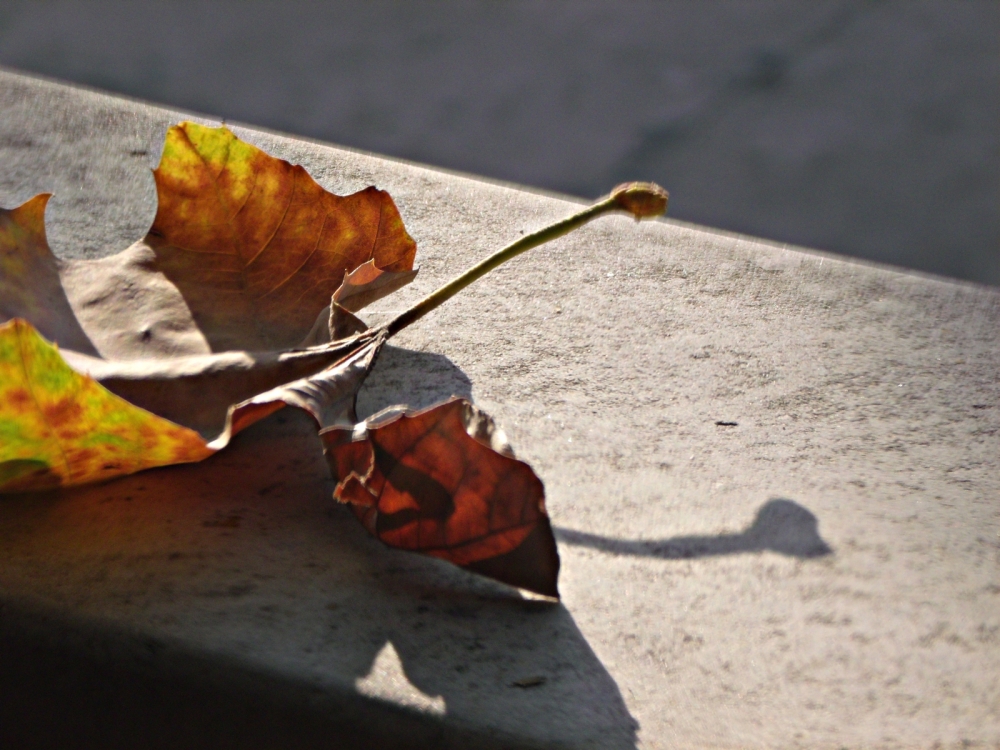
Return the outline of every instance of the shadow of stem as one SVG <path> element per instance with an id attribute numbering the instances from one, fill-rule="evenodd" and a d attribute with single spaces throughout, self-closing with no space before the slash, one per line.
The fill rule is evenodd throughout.
<path id="1" fill-rule="evenodd" d="M 761 507 L 753 523 L 744 532 L 733 534 L 680 536 L 656 540 L 631 540 L 619 539 L 558 527 L 554 529 L 557 539 L 566 544 L 586 547 L 613 554 L 666 559 L 684 559 L 751 552 L 771 551 L 799 558 L 813 558 L 833 554 L 833 549 L 819 536 L 816 516 L 801 505 L 786 499 L 771 499 Z"/>

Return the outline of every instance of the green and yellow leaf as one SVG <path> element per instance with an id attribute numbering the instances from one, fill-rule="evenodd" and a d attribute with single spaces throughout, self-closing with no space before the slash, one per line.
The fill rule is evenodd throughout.
<path id="1" fill-rule="evenodd" d="M 84 484 L 154 467 L 202 460 L 213 452 L 196 432 L 169 422 L 112 394 L 89 377 L 78 373 L 66 364 L 55 347 L 40 336 L 30 324 L 19 318 L 0 325 L 0 492 Z"/>

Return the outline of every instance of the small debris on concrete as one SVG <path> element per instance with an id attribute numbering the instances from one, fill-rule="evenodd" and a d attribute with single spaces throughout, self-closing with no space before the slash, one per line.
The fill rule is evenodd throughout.
<path id="1" fill-rule="evenodd" d="M 547 680 L 547 677 L 538 675 L 514 681 L 511 685 L 512 687 L 516 687 L 524 689 L 541 686 L 545 684 Z"/>

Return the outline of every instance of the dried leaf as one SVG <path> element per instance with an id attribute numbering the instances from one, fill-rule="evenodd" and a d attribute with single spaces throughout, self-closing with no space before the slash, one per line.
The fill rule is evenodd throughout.
<path id="1" fill-rule="evenodd" d="M 50 194 L 41 194 L 29 200 L 19 207 L 11 210 L 0 209 L 0 322 L 19 317 L 29 320 L 48 339 L 59 342 L 61 346 L 83 353 L 96 355 L 96 351 L 79 324 L 68 300 L 60 278 L 60 264 L 49 248 L 44 229 L 44 213 Z"/>
<path id="2" fill-rule="evenodd" d="M 65 348 L 111 360 L 151 358 L 238 350 L 271 351 L 297 345 L 349 273 L 372 260 L 377 269 L 394 274 L 411 272 L 415 248 L 389 195 L 372 187 L 343 198 L 324 191 L 302 168 L 269 156 L 226 130 L 185 123 L 169 129 L 161 162 L 154 174 L 160 207 L 148 236 L 120 254 L 98 260 L 58 261 L 47 246 L 42 223 L 45 195 L 5 214 L 0 224 L 0 242 L 5 258 L 0 282 L 1 318 L 23 317 L 31 321 L 43 336 Z"/>
<path id="3" fill-rule="evenodd" d="M 319 426 L 353 424 L 355 396 L 371 368 L 385 337 L 379 333 L 353 340 L 342 346 L 346 354 L 334 365 L 311 376 L 289 382 L 228 407 L 223 428 L 210 442 L 197 432 L 169 421 L 113 394 L 92 379 L 69 367 L 54 346 L 43 339 L 28 322 L 18 319 L 0 325 L 0 493 L 91 483 L 159 466 L 200 461 L 225 447 L 235 434 L 288 405 L 305 410 Z"/>
<path id="4" fill-rule="evenodd" d="M 89 375 L 106 388 L 136 405 L 195 430 L 210 440 L 223 430 L 230 406 L 285 383 L 302 378 L 335 364 L 366 342 L 359 336 L 317 347 L 283 352 L 248 352 L 240 351 L 159 359 L 107 361 L 64 350 L 63 357 L 76 371 Z"/>
<path id="5" fill-rule="evenodd" d="M 417 274 L 417 269 L 402 271 L 394 271 L 378 268 L 373 259 L 345 275 L 343 282 L 334 294 L 330 305 L 324 310 L 328 315 L 327 329 L 333 339 L 342 338 L 359 333 L 368 327 L 352 313 L 410 283 Z"/>
<path id="6" fill-rule="evenodd" d="M 159 206 L 145 243 L 155 254 L 156 266 L 181 293 L 214 351 L 237 349 L 271 349 L 292 346 L 301 340 L 347 274 L 370 260 L 381 271 L 410 272 L 416 250 L 389 195 L 372 187 L 345 198 L 326 192 L 301 167 L 275 158 L 237 139 L 229 130 L 185 123 L 168 131 L 161 164 L 155 172 Z"/>
<path id="7" fill-rule="evenodd" d="M 489 418 L 465 400 L 455 399 L 416 413 L 388 411 L 352 428 L 329 428 L 320 433 L 336 485 L 335 498 L 350 505 L 368 530 L 387 545 L 434 556 L 509 584 L 557 598 L 558 555 L 545 509 L 543 485 L 528 465 L 514 458 L 503 436 Z"/>
<path id="8" fill-rule="evenodd" d="M 415 414 L 395 408 L 357 424 L 354 401 L 385 340 L 500 262 L 609 210 L 624 208 L 639 216 L 651 215 L 667 194 L 627 184 L 589 210 L 518 241 L 381 328 L 370 330 L 352 313 L 413 280 L 415 247 L 388 195 L 372 187 L 345 198 L 327 193 L 300 168 L 271 157 L 222 129 L 184 123 L 169 130 L 160 166 L 153 172 L 160 204 L 148 236 L 118 255 L 93 261 L 60 261 L 48 249 L 43 222 L 46 194 L 10 211 L 0 210 L 0 493 L 93 482 L 155 466 L 200 460 L 223 448 L 242 429 L 287 406 L 303 409 L 315 419 L 337 484 L 335 496 L 350 505 L 369 531 L 390 546 L 427 554 L 542 595 L 557 597 L 558 556 L 545 508 L 543 486 L 528 465 L 517 460 L 492 420 L 469 403 L 455 399 Z"/>
<path id="9" fill-rule="evenodd" d="M 333 300 L 344 309 L 351 312 L 357 312 L 372 302 L 396 291 L 412 281 L 417 273 L 417 269 L 395 271 L 377 267 L 374 258 L 346 274 L 341 285 L 333 295 Z"/>
<path id="10" fill-rule="evenodd" d="M 154 172 L 160 206 L 147 238 L 115 256 L 97 260 L 63 261 L 54 257 L 45 238 L 43 215 L 48 196 L 37 196 L 15 210 L 0 210 L 0 322 L 23 317 L 44 337 L 61 346 L 66 361 L 78 372 L 91 377 L 131 403 L 201 434 L 206 445 L 220 446 L 233 429 L 228 420 L 232 408 L 263 393 L 324 370 L 370 343 L 362 337 L 337 342 L 362 331 L 357 324 L 345 336 L 331 335 L 329 311 L 315 345 L 286 350 L 300 343 L 319 312 L 346 283 L 354 308 L 413 279 L 414 246 L 389 195 L 372 187 L 348 197 L 333 196 L 314 182 L 302 168 L 274 158 L 239 140 L 229 130 L 185 123 L 169 129 L 160 165 Z M 59 474 L 62 484 L 106 479 L 107 472 L 86 471 Z M 120 463 L 121 474 L 135 470 L 130 463 Z M 49 477 L 38 480 L 38 488 L 52 484 Z M 337 334 L 344 332 L 344 320 L 337 320 Z"/>
<path id="11" fill-rule="evenodd" d="M 377 332 L 351 342 L 350 353 L 335 364 L 315 374 L 277 387 L 240 403 L 229 410 L 225 431 L 209 445 L 217 450 L 223 448 L 234 434 L 285 406 L 299 408 L 311 415 L 319 428 L 334 426 L 348 426 L 356 422 L 355 405 L 357 393 L 371 369 L 385 339 L 384 334 Z"/>
<path id="12" fill-rule="evenodd" d="M 92 482 L 153 467 L 200 460 L 213 453 L 197 433 L 147 412 L 108 392 L 88 377 L 75 372 L 61 359 L 56 348 L 44 340 L 27 322 L 17 319 L 0 325 L 0 491 L 13 491 Z"/>

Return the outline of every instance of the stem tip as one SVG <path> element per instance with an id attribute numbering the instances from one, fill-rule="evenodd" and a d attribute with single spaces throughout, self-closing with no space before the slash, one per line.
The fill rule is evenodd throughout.
<path id="1" fill-rule="evenodd" d="M 657 217 L 665 213 L 668 204 L 669 194 L 665 189 L 655 183 L 647 182 L 630 182 L 621 184 L 614 188 L 610 195 L 617 207 L 630 213 L 637 219 Z"/>

